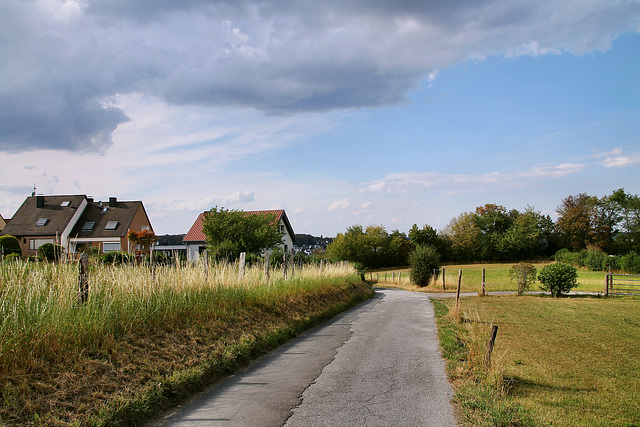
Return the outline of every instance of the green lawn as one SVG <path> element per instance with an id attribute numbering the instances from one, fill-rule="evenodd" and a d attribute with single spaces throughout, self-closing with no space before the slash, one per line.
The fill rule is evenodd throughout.
<path id="1" fill-rule="evenodd" d="M 461 303 L 461 311 L 466 321 L 457 324 L 461 329 L 475 323 L 498 325 L 498 332 L 493 359 L 510 387 L 505 399 L 525 410 L 535 425 L 574 426 L 640 426 L 640 360 L 638 353 L 640 346 L 640 297 L 597 298 L 588 297 L 555 298 L 540 296 L 493 296 L 465 298 Z M 445 301 L 450 305 L 454 301 Z"/>
<path id="2" fill-rule="evenodd" d="M 445 291 L 455 291 L 457 287 L 459 271 L 462 270 L 461 288 L 462 292 L 482 292 L 482 269 L 485 269 L 485 292 L 506 291 L 516 291 L 516 285 L 510 281 L 509 271 L 513 263 L 493 263 L 491 264 L 458 264 L 445 266 Z M 410 284 L 410 268 L 399 269 L 365 273 L 366 279 L 377 281 L 381 285 L 397 286 L 408 289 L 412 288 Z M 604 292 L 605 272 L 595 272 L 578 268 L 578 278 L 579 286 L 573 291 L 586 292 Z M 442 278 L 439 277 L 436 283 L 420 289 L 426 292 L 443 292 Z M 535 283 L 530 286 L 530 291 L 539 291 L 539 283 Z M 547 263 L 533 263 L 538 271 Z M 416 286 L 414 290 L 418 290 Z"/>

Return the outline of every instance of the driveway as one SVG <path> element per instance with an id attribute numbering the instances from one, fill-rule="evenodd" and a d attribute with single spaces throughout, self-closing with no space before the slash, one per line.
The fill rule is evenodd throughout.
<path id="1" fill-rule="evenodd" d="M 168 426 L 425 426 L 456 426 L 450 401 L 453 392 L 446 378 L 443 361 L 440 356 L 433 310 L 427 295 L 392 289 L 378 289 L 374 298 L 288 343 L 254 363 L 248 368 L 199 396 L 191 403 L 166 418 L 157 425 Z"/>

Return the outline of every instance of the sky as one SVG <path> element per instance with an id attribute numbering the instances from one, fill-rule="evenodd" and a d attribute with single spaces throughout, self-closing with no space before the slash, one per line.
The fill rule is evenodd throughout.
<path id="1" fill-rule="evenodd" d="M 333 236 L 353 225 L 381 225 L 407 233 L 413 224 L 444 228 L 452 218 L 490 202 L 521 211 L 529 206 L 556 219 L 556 208 L 566 196 L 582 193 L 604 196 L 621 187 L 631 194 L 640 194 L 640 0 L 582 0 L 340 1 L 78 0 L 4 0 L 0 5 L 0 214 L 9 219 L 35 187 L 38 195 L 86 194 L 98 199 L 142 200 L 157 235 L 186 233 L 199 214 L 216 206 L 241 210 L 285 209 L 296 233 Z"/>

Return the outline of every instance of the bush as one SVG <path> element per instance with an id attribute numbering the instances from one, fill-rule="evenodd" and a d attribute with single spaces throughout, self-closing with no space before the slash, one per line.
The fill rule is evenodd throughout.
<path id="1" fill-rule="evenodd" d="M 520 262 L 520 263 L 513 265 L 509 273 L 511 279 L 517 283 L 517 291 L 518 295 L 522 295 L 524 291 L 529 290 L 529 284 L 536 280 L 537 272 L 536 268 L 531 264 L 524 262 Z"/>
<path id="2" fill-rule="evenodd" d="M 593 271 L 602 271 L 607 269 L 608 265 L 608 255 L 600 250 L 585 250 L 584 267 L 586 267 Z"/>
<path id="3" fill-rule="evenodd" d="M 38 258 L 49 261 L 59 260 L 61 256 L 64 248 L 60 245 L 56 245 L 52 243 L 46 243 L 42 245 L 37 249 Z"/>
<path id="4" fill-rule="evenodd" d="M 100 261 L 105 264 L 122 264 L 130 262 L 130 256 L 128 253 L 119 251 L 111 251 L 101 255 L 99 258 Z"/>
<path id="5" fill-rule="evenodd" d="M 558 297 L 574 288 L 578 286 L 577 279 L 577 272 L 575 267 L 565 264 L 557 262 L 557 263 L 547 265 L 543 267 L 538 275 L 538 279 L 542 285 L 540 288 L 545 291 L 549 291 L 553 296 Z"/>
<path id="6" fill-rule="evenodd" d="M 428 286 L 434 274 L 434 270 L 439 269 L 441 257 L 437 249 L 431 245 L 424 246 L 417 246 L 416 249 L 409 254 L 409 263 L 411 267 L 411 282 L 420 287 Z"/>
<path id="7" fill-rule="evenodd" d="M 4 255 L 15 254 L 21 255 L 21 252 L 19 240 L 15 237 L 11 235 L 0 236 L 0 247 L 3 251 Z"/>
<path id="8" fill-rule="evenodd" d="M 640 274 L 640 255 L 634 252 L 631 252 L 624 256 L 619 259 L 619 266 L 625 273 L 630 274 Z"/>

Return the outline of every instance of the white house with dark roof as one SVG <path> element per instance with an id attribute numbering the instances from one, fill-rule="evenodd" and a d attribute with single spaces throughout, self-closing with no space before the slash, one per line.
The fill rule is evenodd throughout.
<path id="1" fill-rule="evenodd" d="M 183 241 L 187 248 L 187 260 L 193 262 L 197 261 L 202 253 L 206 248 L 206 236 L 203 230 L 204 218 L 207 212 L 204 212 L 199 215 L 190 229 L 183 239 Z M 245 211 L 249 214 L 275 214 L 277 225 L 284 234 L 280 247 L 286 251 L 292 250 L 295 239 L 295 235 L 287 216 L 284 210 L 263 210 L 261 211 Z"/>

